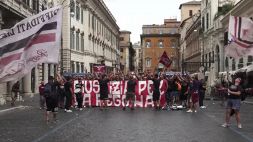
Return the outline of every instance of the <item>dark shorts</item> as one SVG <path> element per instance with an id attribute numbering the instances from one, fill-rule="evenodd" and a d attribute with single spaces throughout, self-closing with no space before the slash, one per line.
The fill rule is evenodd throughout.
<path id="1" fill-rule="evenodd" d="M 126 95 L 126 100 L 135 100 L 135 93 L 133 92 L 127 92 Z"/>
<path id="2" fill-rule="evenodd" d="M 47 109 L 46 110 L 48 111 L 55 112 L 55 109 L 58 105 L 57 99 L 55 98 L 50 97 L 46 97 L 46 103 Z"/>
<path id="3" fill-rule="evenodd" d="M 175 97 L 179 96 L 179 92 L 177 91 L 172 91 L 171 94 L 171 96 L 175 96 Z"/>
<path id="4" fill-rule="evenodd" d="M 107 100 L 108 98 L 108 93 L 100 93 L 100 100 Z"/>
<path id="5" fill-rule="evenodd" d="M 186 95 L 183 93 L 181 93 L 180 96 L 180 100 L 183 100 L 181 101 L 187 100 L 187 95 Z"/>
<path id="6" fill-rule="evenodd" d="M 239 99 L 228 99 L 227 102 L 227 106 L 226 107 L 227 109 L 231 109 L 240 110 L 241 102 L 241 100 Z"/>
<path id="7" fill-rule="evenodd" d="M 160 99 L 160 91 L 158 90 L 154 90 L 153 95 L 153 101 L 159 101 Z"/>

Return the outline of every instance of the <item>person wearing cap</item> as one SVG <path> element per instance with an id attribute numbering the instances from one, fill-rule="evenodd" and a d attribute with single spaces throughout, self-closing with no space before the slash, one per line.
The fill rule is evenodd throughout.
<path id="1" fill-rule="evenodd" d="M 241 78 L 236 78 L 233 84 L 230 85 L 228 91 L 228 97 L 226 109 L 225 116 L 225 123 L 221 126 L 224 127 L 229 127 L 230 119 L 231 115 L 230 115 L 232 110 L 236 111 L 235 112 L 236 119 L 237 123 L 237 126 L 240 130 L 242 127 L 240 120 L 240 113 L 241 99 L 241 95 L 243 91 L 242 87 L 240 86 L 241 80 Z"/>

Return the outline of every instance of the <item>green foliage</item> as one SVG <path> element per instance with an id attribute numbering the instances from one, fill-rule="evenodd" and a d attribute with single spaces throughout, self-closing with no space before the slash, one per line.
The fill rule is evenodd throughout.
<path id="1" fill-rule="evenodd" d="M 235 6 L 232 4 L 227 4 L 223 5 L 221 8 L 220 6 L 218 12 L 215 17 L 217 18 L 218 17 L 222 15 L 226 15 L 230 10 L 233 10 L 231 9 Z"/>

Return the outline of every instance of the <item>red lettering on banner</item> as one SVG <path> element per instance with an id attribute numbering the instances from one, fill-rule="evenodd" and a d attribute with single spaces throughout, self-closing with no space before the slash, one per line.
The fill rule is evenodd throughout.
<path id="1" fill-rule="evenodd" d="M 138 107 L 152 107 L 153 105 L 152 99 L 153 89 L 153 81 L 149 80 L 145 81 L 138 81 L 137 84 L 135 93 L 136 95 L 135 106 Z M 111 81 L 108 85 L 109 91 L 109 95 L 108 106 L 124 106 L 125 95 L 127 91 L 127 81 Z M 84 87 L 83 85 L 82 92 L 84 97 L 84 101 L 83 104 L 87 106 L 99 106 L 100 104 L 100 96 L 99 92 L 100 92 L 99 84 L 98 80 L 85 80 L 84 82 L 83 80 Z M 167 89 L 168 88 L 164 87 L 164 82 L 161 82 L 160 88 L 161 92 L 161 96 L 160 103 L 162 105 L 164 105 L 166 101 L 165 97 L 165 93 Z M 78 81 L 74 81 L 74 87 L 75 85 Z"/>

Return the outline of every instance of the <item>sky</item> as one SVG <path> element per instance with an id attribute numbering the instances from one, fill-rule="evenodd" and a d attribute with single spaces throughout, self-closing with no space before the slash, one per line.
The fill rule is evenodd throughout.
<path id="1" fill-rule="evenodd" d="M 120 27 L 120 30 L 126 30 L 131 32 L 131 42 L 134 43 L 140 41 L 140 35 L 142 32 L 142 25 L 163 24 L 164 20 L 165 19 L 174 18 L 178 18 L 176 19 L 180 20 L 180 12 L 179 7 L 181 3 L 184 3 L 193 0 L 104 0 L 105 3 L 115 18 L 119 27 Z"/>

